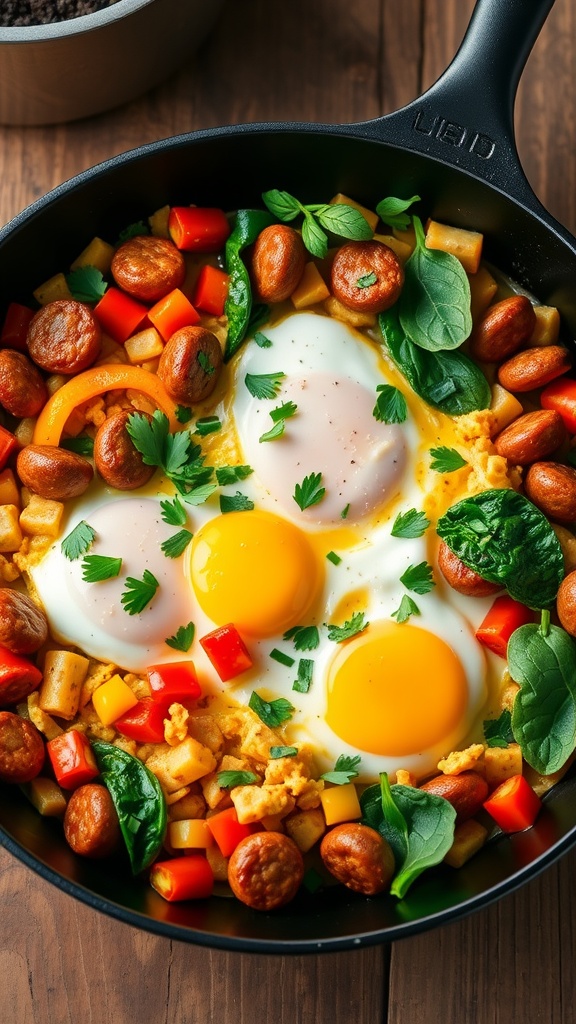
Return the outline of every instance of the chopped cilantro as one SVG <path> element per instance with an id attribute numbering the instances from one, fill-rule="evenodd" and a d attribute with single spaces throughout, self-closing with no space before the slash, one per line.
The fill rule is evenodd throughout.
<path id="1" fill-rule="evenodd" d="M 235 466 L 225 466 L 216 468 L 216 478 L 219 485 L 224 486 L 243 480 L 253 473 L 253 468 L 247 465 L 237 465 Z"/>
<path id="2" fill-rule="evenodd" d="M 354 778 L 358 776 L 361 759 L 360 755 L 352 756 L 344 755 L 340 755 L 335 764 L 334 769 L 321 775 L 321 779 L 337 785 L 343 785 L 348 783 Z"/>
<path id="3" fill-rule="evenodd" d="M 436 472 L 445 474 L 453 472 L 467 465 L 467 460 L 463 458 L 456 449 L 445 446 L 441 446 L 436 448 L 430 449 L 431 461 L 430 468 Z"/>
<path id="4" fill-rule="evenodd" d="M 302 511 L 309 507 L 316 505 L 322 500 L 325 494 L 325 488 L 321 485 L 322 473 L 314 473 L 304 478 L 301 484 L 296 484 L 293 497 L 296 502 Z"/>
<path id="5" fill-rule="evenodd" d="M 191 420 L 193 414 L 191 408 L 181 405 L 177 405 L 175 409 L 175 414 L 176 418 L 180 423 L 185 424 Z"/>
<path id="6" fill-rule="evenodd" d="M 341 512 L 339 516 L 343 519 L 346 519 L 348 515 L 350 508 L 350 503 L 348 503 Z"/>
<path id="7" fill-rule="evenodd" d="M 211 483 L 214 468 L 204 466 L 205 457 L 199 445 L 193 443 L 190 433 L 186 430 L 170 433 L 168 417 L 157 409 L 151 419 L 140 413 L 130 414 L 126 428 L 135 446 L 142 456 L 143 462 L 147 465 L 159 467 L 175 485 L 180 493 L 188 497 L 202 487 Z M 190 502 L 197 504 L 205 500 L 208 495 L 203 494 L 201 499 Z"/>
<path id="8" fill-rule="evenodd" d="M 76 560 L 90 548 L 96 535 L 95 531 L 85 520 L 81 520 L 65 538 L 61 541 L 61 551 L 68 560 Z"/>
<path id="9" fill-rule="evenodd" d="M 253 397 L 260 400 L 275 398 L 280 387 L 280 383 L 285 374 L 282 372 L 262 374 L 246 374 L 245 379 L 246 386 Z"/>
<path id="10" fill-rule="evenodd" d="M 514 741 L 511 724 L 511 714 L 510 710 L 504 709 L 497 719 L 487 720 L 483 722 L 484 735 L 488 747 L 506 747 Z"/>
<path id="11" fill-rule="evenodd" d="M 203 371 L 207 376 L 211 376 L 215 372 L 215 368 L 211 363 L 209 358 L 204 351 L 199 351 L 197 357 L 198 363 Z"/>
<path id="12" fill-rule="evenodd" d="M 400 580 L 406 588 L 418 594 L 423 595 L 431 591 L 435 585 L 435 583 L 432 578 L 432 567 L 425 561 L 415 565 L 411 565 L 400 578 Z"/>
<path id="13" fill-rule="evenodd" d="M 168 499 L 159 502 L 162 510 L 161 517 L 164 522 L 169 525 L 182 526 L 186 523 L 187 517 L 186 511 L 183 506 L 177 494 L 172 501 Z"/>
<path id="14" fill-rule="evenodd" d="M 391 614 L 393 619 L 394 617 L 399 625 L 405 622 L 413 615 L 419 615 L 420 611 L 417 605 L 409 595 L 405 594 L 402 598 L 399 608 Z"/>
<path id="15" fill-rule="evenodd" d="M 254 502 L 250 500 L 247 496 L 238 491 L 233 495 L 221 495 L 219 501 L 220 505 L 220 509 L 223 514 L 235 511 L 248 511 L 254 509 Z"/>
<path id="16" fill-rule="evenodd" d="M 259 442 L 266 442 L 271 441 L 283 436 L 285 428 L 284 420 L 279 420 L 267 431 L 259 437 Z"/>
<path id="17" fill-rule="evenodd" d="M 94 439 L 87 435 L 80 435 L 76 437 L 65 438 L 60 441 L 60 446 L 66 449 L 86 457 L 90 457 L 93 455 Z"/>
<path id="18" fill-rule="evenodd" d="M 271 759 L 276 759 L 284 757 L 292 757 L 297 755 L 298 751 L 297 747 L 291 746 L 285 746 L 279 745 L 270 747 L 269 753 Z"/>
<path id="19" fill-rule="evenodd" d="M 297 679 L 294 681 L 292 689 L 298 692 L 305 693 L 309 691 L 312 681 L 314 662 L 312 659 L 299 659 L 297 674 Z"/>
<path id="20" fill-rule="evenodd" d="M 167 539 L 161 544 L 161 549 L 165 556 L 171 558 L 177 558 L 182 554 L 194 536 L 188 529 L 183 529 Z"/>
<path id="21" fill-rule="evenodd" d="M 270 702 L 265 701 L 256 691 L 253 691 L 249 701 L 249 706 L 265 724 L 271 728 L 275 728 L 291 718 L 295 708 L 286 698 L 279 698 Z"/>
<path id="22" fill-rule="evenodd" d="M 294 402 L 289 401 L 271 410 L 270 415 L 273 422 L 272 428 L 260 436 L 259 441 L 261 442 L 273 440 L 284 435 L 285 420 L 294 416 L 297 410 L 297 406 Z"/>
<path id="23" fill-rule="evenodd" d="M 268 348 L 272 346 L 272 342 L 266 335 L 259 331 L 254 334 L 254 340 L 260 348 Z"/>
<path id="24" fill-rule="evenodd" d="M 97 555 L 86 555 L 82 562 L 82 579 L 86 582 L 92 583 L 114 578 L 118 576 L 122 565 L 122 558 Z"/>
<path id="25" fill-rule="evenodd" d="M 165 639 L 166 644 L 173 649 L 184 653 L 188 652 L 193 642 L 195 631 L 195 624 L 191 621 L 185 626 L 180 626 L 174 635 Z"/>
<path id="26" fill-rule="evenodd" d="M 217 777 L 218 785 L 222 788 L 230 788 L 238 786 L 254 784 L 259 781 L 259 777 L 254 772 L 246 771 L 224 770 L 217 773 Z"/>
<path id="27" fill-rule="evenodd" d="M 211 433 L 217 432 L 221 430 L 222 424 L 220 420 L 217 416 L 213 415 L 212 416 L 204 417 L 197 420 L 195 426 L 195 433 L 202 437 L 206 436 Z"/>
<path id="28" fill-rule="evenodd" d="M 120 232 L 118 239 L 118 245 L 136 236 L 148 235 L 150 233 L 148 228 L 142 220 L 129 225 Z"/>
<path id="29" fill-rule="evenodd" d="M 279 663 L 287 667 L 292 667 L 295 663 L 295 659 L 276 648 L 275 648 L 270 651 L 269 656 Z"/>
<path id="30" fill-rule="evenodd" d="M 319 631 L 316 625 L 302 627 L 298 626 L 292 627 L 283 634 L 283 639 L 287 641 L 292 640 L 297 651 L 307 651 L 316 649 L 319 645 Z"/>
<path id="31" fill-rule="evenodd" d="M 333 624 L 328 624 L 328 639 L 338 643 L 348 639 L 356 635 L 366 629 L 369 624 L 365 619 L 365 612 L 357 612 L 341 626 Z"/>
<path id="32" fill-rule="evenodd" d="M 196 506 L 204 503 L 217 489 L 217 484 L 213 483 L 204 483 L 193 488 L 185 494 L 184 501 L 188 504 Z"/>
<path id="33" fill-rule="evenodd" d="M 430 523 L 424 512 L 419 512 L 415 509 L 411 509 L 404 513 L 399 513 L 396 518 L 392 527 L 391 536 L 399 538 L 417 538 L 423 535 Z"/>
<path id="34" fill-rule="evenodd" d="M 66 282 L 73 298 L 78 301 L 88 303 L 97 303 L 102 297 L 106 291 L 107 285 L 100 270 L 93 266 L 84 266 L 71 271 L 66 277 Z"/>
<path id="35" fill-rule="evenodd" d="M 379 393 L 373 411 L 373 415 L 376 420 L 388 424 L 405 422 L 407 415 L 407 405 L 405 397 L 396 387 L 387 384 L 377 385 L 376 391 Z"/>
<path id="36" fill-rule="evenodd" d="M 121 597 L 121 602 L 126 612 L 131 615 L 140 613 L 147 606 L 154 596 L 159 586 L 159 582 L 148 569 L 145 569 L 141 580 L 131 577 L 127 577 L 125 589 Z"/>
<path id="37" fill-rule="evenodd" d="M 359 277 L 356 282 L 356 286 L 361 289 L 369 287 L 377 283 L 378 279 L 377 274 L 373 271 Z"/>

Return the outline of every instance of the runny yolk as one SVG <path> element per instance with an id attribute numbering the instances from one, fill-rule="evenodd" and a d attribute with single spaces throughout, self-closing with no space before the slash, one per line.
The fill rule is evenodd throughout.
<path id="1" fill-rule="evenodd" d="M 203 610 L 218 626 L 232 621 L 240 632 L 256 637 L 266 637 L 299 624 L 314 602 L 322 582 L 322 572 L 315 554 L 304 533 L 291 523 L 271 513 L 254 510 L 228 513 L 209 521 L 196 534 L 191 546 L 190 561 L 191 580 L 196 599 Z"/>
<path id="2" fill-rule="evenodd" d="M 404 756 L 421 752 L 449 737 L 463 717 L 467 703 L 467 682 L 461 662 L 445 641 L 424 629 L 413 625 L 382 622 L 370 625 L 364 633 L 341 647 L 331 663 L 328 674 L 327 723 L 339 737 L 360 750 L 384 756 Z"/>

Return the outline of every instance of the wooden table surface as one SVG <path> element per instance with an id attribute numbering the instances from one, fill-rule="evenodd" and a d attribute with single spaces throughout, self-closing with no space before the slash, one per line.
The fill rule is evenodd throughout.
<path id="1" fill-rule="evenodd" d="M 143 933 L 91 910 L 46 884 L 8 854 L 0 850 L 0 1019 L 8 1024 L 121 1024 L 125 1022 L 249 1024 L 259 1020 L 281 1024 L 410 1024 L 419 1020 L 428 1024 L 566 1024 L 575 1020 L 576 992 L 574 913 L 576 902 L 576 851 L 523 889 L 468 919 L 395 944 L 346 953 L 282 957 L 212 951 Z M 143 98 L 113 112 L 75 124 L 37 128 L 0 128 L 0 222 L 4 222 L 52 187 L 98 161 L 140 144 L 193 129 L 256 120 L 358 121 L 387 112 L 416 97 L 444 69 L 462 37 L 474 0 L 319 0 L 272 4 L 262 0 L 228 0 L 219 24 L 194 59 L 173 78 Z M 576 12 L 573 0 L 558 0 L 527 65 L 516 108 L 518 148 L 529 180 L 542 201 L 571 231 L 576 231 Z"/>

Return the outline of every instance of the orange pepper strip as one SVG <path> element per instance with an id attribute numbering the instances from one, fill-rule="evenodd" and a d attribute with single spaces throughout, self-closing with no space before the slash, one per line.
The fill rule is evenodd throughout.
<path id="1" fill-rule="evenodd" d="M 101 394 L 114 389 L 133 389 L 151 397 L 168 418 L 171 432 L 181 429 L 175 414 L 176 405 L 169 397 L 160 379 L 154 374 L 140 367 L 121 364 L 109 364 L 89 369 L 72 378 L 52 395 L 38 417 L 34 432 L 33 443 L 43 445 L 58 445 L 66 422 L 69 416 L 76 407 Z"/>

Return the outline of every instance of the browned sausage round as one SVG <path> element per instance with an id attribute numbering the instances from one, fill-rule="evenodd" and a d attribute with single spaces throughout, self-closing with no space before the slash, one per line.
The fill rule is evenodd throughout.
<path id="1" fill-rule="evenodd" d="M 344 823 L 335 827 L 323 837 L 320 848 L 321 857 L 326 868 L 343 884 L 354 891 L 367 895 L 374 895 L 388 888 L 394 874 L 395 864 L 393 852 L 388 842 L 374 829 L 359 823 Z"/>
<path id="2" fill-rule="evenodd" d="M 10 414 L 19 418 L 36 416 L 43 407 L 48 398 L 48 393 L 43 379 L 38 370 L 27 356 L 23 353 L 8 349 L 3 349 L 0 353 L 0 403 Z"/>
<path id="3" fill-rule="evenodd" d="M 88 368 L 99 355 L 101 344 L 101 329 L 89 306 L 83 302 L 72 300 L 57 300 L 47 304 L 35 314 L 28 328 L 27 343 L 30 356 L 37 365 L 51 373 L 60 373 L 66 375 L 75 374 Z"/>
<path id="4" fill-rule="evenodd" d="M 141 302 L 155 302 L 183 283 L 185 275 L 185 263 L 183 255 L 170 240 L 153 236 L 136 236 L 121 244 L 113 256 L 111 264 L 111 272 L 118 286 Z"/>
<path id="5" fill-rule="evenodd" d="M 130 410 L 123 410 L 107 418 L 98 430 L 94 443 L 94 458 L 97 471 L 108 485 L 119 490 L 131 490 L 145 485 L 155 472 L 155 467 L 146 465 L 127 432 L 126 425 L 131 414 Z"/>
<path id="6" fill-rule="evenodd" d="M 473 570 L 467 567 L 451 550 L 445 541 L 441 541 L 438 552 L 438 566 L 447 583 L 457 592 L 467 596 L 476 597 L 484 597 L 493 595 L 502 589 L 501 585 L 485 580 Z"/>
<path id="7" fill-rule="evenodd" d="M 490 306 L 475 326 L 470 338 L 470 352 L 475 359 L 487 362 L 499 362 L 513 355 L 528 341 L 534 329 L 536 318 L 532 304 L 526 296 L 514 295 Z"/>
<path id="8" fill-rule="evenodd" d="M 268 832 L 258 832 L 242 840 L 231 855 L 228 868 L 228 880 L 234 894 L 239 900 L 256 910 L 270 911 L 286 904 L 294 898 L 302 881 L 304 870 L 302 854 L 292 839 L 282 833 Z"/>
<path id="9" fill-rule="evenodd" d="M 77 453 L 52 445 L 35 445 L 31 444 L 24 447 L 18 454 L 16 468 L 21 482 L 33 492 L 45 498 L 58 501 L 65 501 L 83 494 L 89 486 L 93 476 L 93 469 L 89 462 Z"/>
<path id="10" fill-rule="evenodd" d="M 337 252 L 332 265 L 331 280 L 333 294 L 345 307 L 359 312 L 375 314 L 386 310 L 396 302 L 400 294 L 404 280 L 404 272 L 395 253 L 383 243 L 373 240 L 371 241 L 353 241 L 342 246 Z"/>
<path id="11" fill-rule="evenodd" d="M 191 326 L 178 329 L 170 338 L 161 354 L 157 372 L 171 398 L 182 405 L 189 406 L 206 399 L 214 390 L 221 370 L 223 359 L 220 343 L 214 334 L 202 327 Z"/>
<path id="12" fill-rule="evenodd" d="M 45 748 L 43 739 L 39 731 L 32 723 L 9 711 L 0 711 L 0 780 L 7 782 L 21 784 L 30 781 L 38 775 L 43 767 L 45 756 Z"/>
<path id="13" fill-rule="evenodd" d="M 447 800 L 453 806 L 457 813 L 456 821 L 459 823 L 475 816 L 481 810 L 482 806 L 488 795 L 488 785 L 484 778 L 476 771 L 465 771 L 453 776 L 443 774 L 436 776 L 422 785 L 420 789 Z"/>
<path id="14" fill-rule="evenodd" d="M 572 636 L 576 636 L 576 569 L 567 575 L 559 586 L 557 597 L 557 611 L 558 617 L 563 628 Z"/>
<path id="15" fill-rule="evenodd" d="M 105 786 L 97 783 L 88 783 L 75 790 L 69 800 L 64 817 L 64 833 L 67 841 L 76 854 L 98 859 L 112 854 L 120 842 L 121 835 L 117 812 L 109 792 Z"/>
<path id="16" fill-rule="evenodd" d="M 264 229 L 258 236 L 253 247 L 251 261 L 251 277 L 256 298 L 261 302 L 272 303 L 284 301 L 290 296 L 299 283 L 304 272 L 306 261 L 306 250 L 300 234 L 293 228 L 284 224 L 275 224 Z"/>
<path id="17" fill-rule="evenodd" d="M 23 700 L 36 689 L 40 684 L 42 677 L 40 670 L 30 660 L 29 665 L 23 665 L 18 671 L 13 674 L 13 678 L 4 681 L 0 687 L 0 708 L 8 708 L 13 707 Z"/>
<path id="18" fill-rule="evenodd" d="M 27 595 L 8 587 L 1 587 L 0 592 L 0 644 L 14 653 L 21 655 L 28 655 L 36 652 L 46 641 L 48 634 L 48 626 L 46 616 Z"/>

